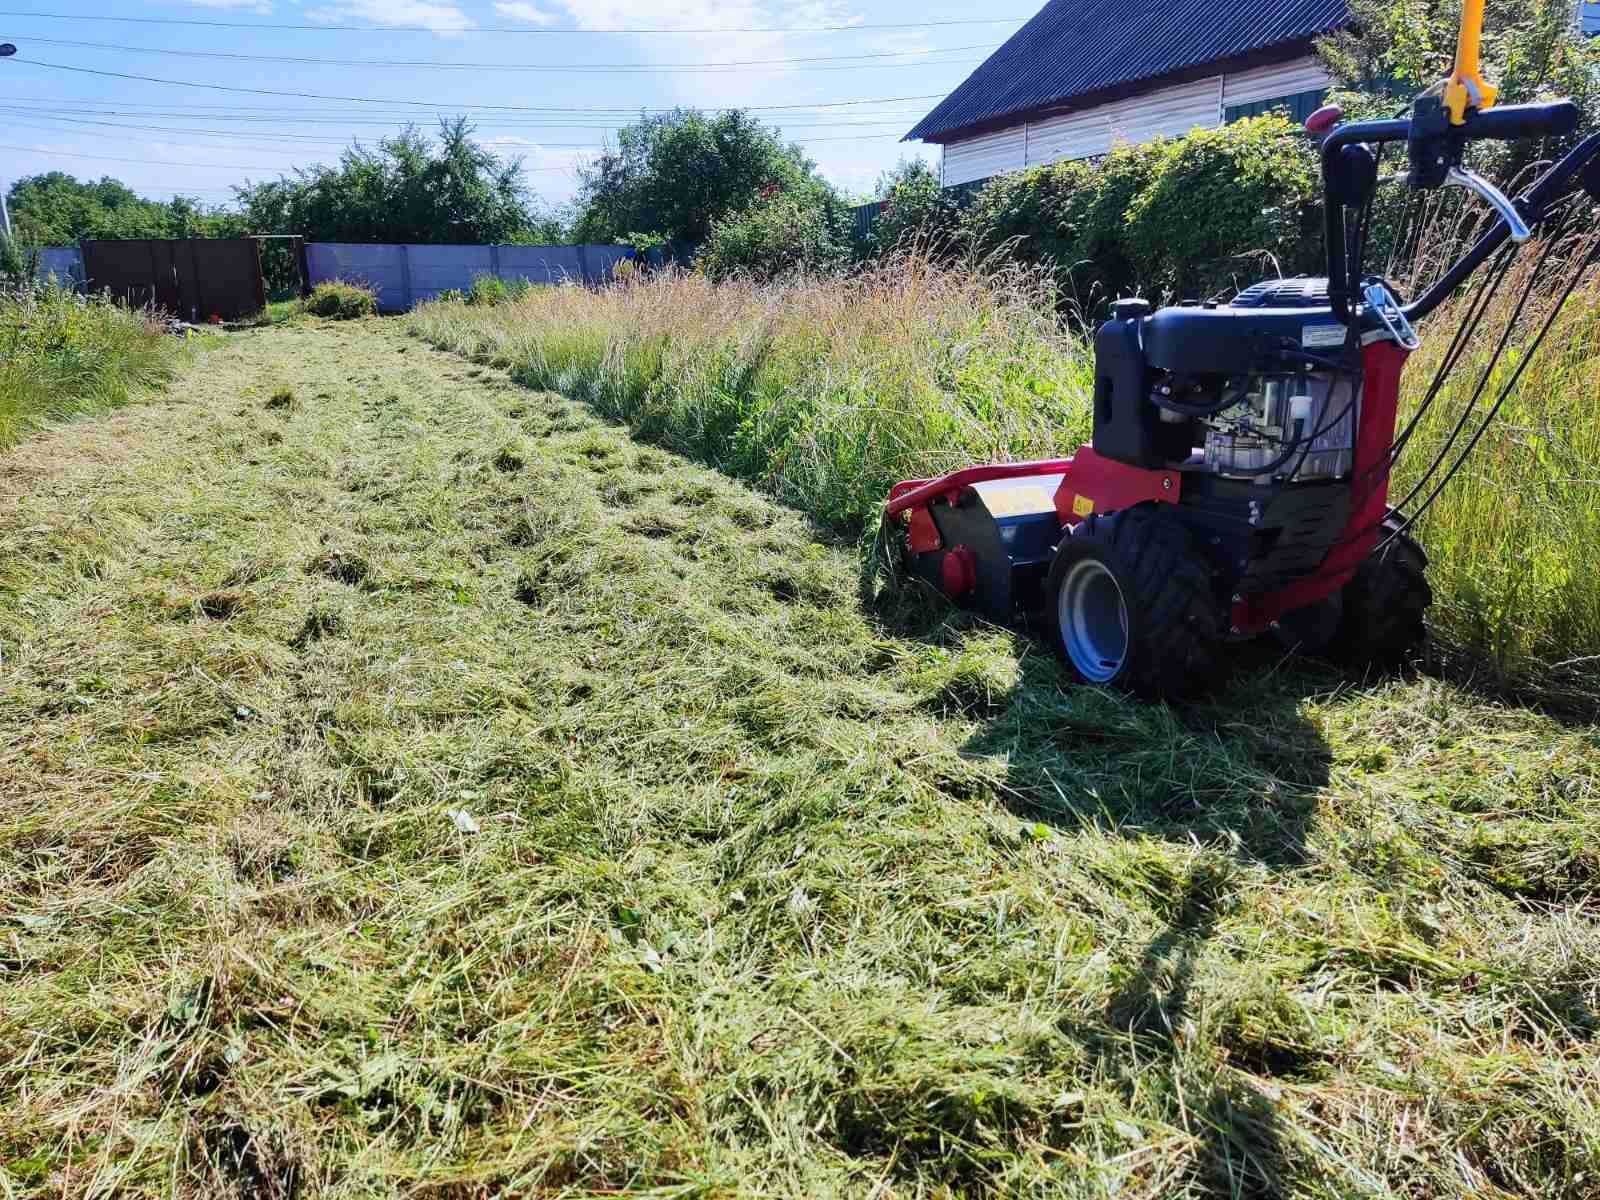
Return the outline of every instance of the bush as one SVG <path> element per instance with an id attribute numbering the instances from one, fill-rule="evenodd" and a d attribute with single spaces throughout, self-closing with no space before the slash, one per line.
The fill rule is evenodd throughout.
<path id="1" fill-rule="evenodd" d="M 1321 265 L 1320 212 L 1320 176 L 1312 146 L 1299 127 L 1280 116 L 1263 116 L 1161 143 L 1152 151 L 1154 169 L 1126 207 L 1125 243 L 1128 260 L 1141 268 L 1146 291 L 1159 296 L 1204 296 L 1236 290 L 1267 274 L 1305 274 Z M 1240 260 L 1269 255 L 1271 262 L 1248 264 Z"/>
<path id="2" fill-rule="evenodd" d="M 353 319 L 375 315 L 378 311 L 376 291 L 365 284 L 341 280 L 335 280 L 318 284 L 313 290 L 305 305 L 307 311 L 317 316 L 338 320 Z"/>
<path id="3" fill-rule="evenodd" d="M 845 264 L 848 254 L 843 237 L 823 207 L 796 195 L 780 193 L 766 197 L 739 213 L 716 223 L 696 260 L 697 267 L 713 279 L 727 279 L 738 275 L 764 281 L 795 271 L 816 274 L 836 270 Z"/>
<path id="4" fill-rule="evenodd" d="M 105 298 L 84 298 L 65 288 L 53 285 L 23 288 L 0 296 L 0 449 L 7 448 L 47 421 L 88 412 L 100 412 L 127 402 L 139 388 L 161 384 L 170 378 L 181 360 L 183 343 L 167 334 L 163 326 Z"/>
<path id="5" fill-rule="evenodd" d="M 942 187 L 938 174 L 921 161 L 904 162 L 879 182 L 880 207 L 866 246 L 861 248 L 866 254 L 882 254 L 919 243 L 942 256 L 953 254 L 958 247 L 961 212 L 960 200 L 955 192 Z"/>
<path id="6" fill-rule="evenodd" d="M 1273 258 L 1286 274 L 1316 269 L 1320 261 L 1318 178 L 1312 148 L 1296 126 L 1280 116 L 1269 115 L 1138 146 L 1119 146 L 1099 162 L 1065 162 L 999 177 L 984 186 L 961 220 L 974 251 L 981 255 L 1003 252 L 1024 263 L 1048 265 L 1055 272 L 1064 292 L 1088 311 L 1116 296 L 1143 293 L 1156 300 L 1186 295 L 1206 296 L 1273 273 L 1271 262 L 1250 266 L 1244 260 L 1257 253 Z"/>
<path id="7" fill-rule="evenodd" d="M 477 306 L 492 306 L 514 302 L 526 295 L 532 285 L 525 278 L 506 281 L 494 275 L 480 274 L 474 278 L 464 298 L 467 304 Z"/>
<path id="8" fill-rule="evenodd" d="M 30 287 L 37 273 L 39 257 L 37 250 L 25 247 L 15 238 L 0 233 L 0 290 L 15 291 Z"/>

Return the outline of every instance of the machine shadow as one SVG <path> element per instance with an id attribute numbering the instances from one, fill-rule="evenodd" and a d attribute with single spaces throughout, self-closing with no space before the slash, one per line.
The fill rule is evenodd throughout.
<path id="1" fill-rule="evenodd" d="M 1202 861 L 1191 870 L 1179 893 L 1171 899 L 1168 926 L 1144 948 L 1137 966 L 1107 1004 L 1103 1022 L 1115 1035 L 1109 1038 L 1101 1031 L 1090 1032 L 1082 1039 L 1110 1078 L 1130 1079 L 1157 1061 L 1172 1069 L 1180 1060 L 1180 1046 L 1189 1021 L 1196 962 L 1213 934 L 1234 888 L 1233 871 Z M 1224 1078 L 1197 1076 L 1174 1070 L 1204 1149 L 1196 1156 L 1199 1194 L 1221 1197 L 1270 1197 L 1282 1195 L 1289 1162 L 1274 1106 L 1256 1089 L 1229 1084 Z"/>
<path id="2" fill-rule="evenodd" d="M 1307 835 L 1320 790 L 1328 783 L 1333 755 L 1320 730 L 1303 712 L 1306 699 L 1333 691 L 1348 681 L 1337 671 L 1259 644 L 1240 645 L 1233 680 L 1218 693 L 1187 705 L 1150 704 L 1073 682 L 1037 633 L 1019 625 L 1005 632 L 1017 640 L 1020 674 L 1006 694 L 988 697 L 967 715 L 981 715 L 982 726 L 961 749 L 964 756 L 1004 764 L 999 790 L 1002 801 L 1022 818 L 1065 828 L 1096 827 L 1224 848 L 1236 858 L 1275 867 L 1293 867 L 1305 861 Z M 953 648 L 973 629 L 994 627 L 914 581 L 886 590 L 864 572 L 862 589 L 863 609 L 885 634 Z"/>

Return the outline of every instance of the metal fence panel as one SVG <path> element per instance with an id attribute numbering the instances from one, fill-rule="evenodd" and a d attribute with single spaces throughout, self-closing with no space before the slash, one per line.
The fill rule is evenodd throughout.
<path id="1" fill-rule="evenodd" d="M 42 280 L 54 278 L 64 285 L 81 287 L 84 280 L 84 270 L 82 253 L 78 247 L 46 248 L 38 250 L 37 276 Z"/>
<path id="2" fill-rule="evenodd" d="M 85 239 L 80 243 L 87 289 L 94 292 L 106 290 L 134 307 L 149 304 L 192 322 L 236 319 L 259 312 L 266 302 L 257 243 L 250 238 L 234 239 Z"/>
<path id="3" fill-rule="evenodd" d="M 602 283 L 610 279 L 617 264 L 631 254 L 627 247 L 604 245 L 531 246 L 521 245 L 458 245 L 309 243 L 306 248 L 310 284 L 336 279 L 364 282 L 376 290 L 380 309 L 401 312 L 450 290 L 467 291 L 478 276 L 491 275 L 506 281 L 525 281 L 537 284 Z"/>
<path id="4" fill-rule="evenodd" d="M 411 307 L 410 289 L 403 247 L 383 244 L 323 243 L 311 242 L 306 245 L 307 267 L 311 286 L 338 278 L 371 286 L 377 294 L 379 307 L 389 311 L 401 311 Z"/>

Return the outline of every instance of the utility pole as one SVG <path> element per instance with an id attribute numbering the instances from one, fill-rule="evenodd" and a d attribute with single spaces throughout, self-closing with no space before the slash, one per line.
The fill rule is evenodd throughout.
<path id="1" fill-rule="evenodd" d="M 5 196 L 5 187 L 0 183 L 0 225 L 3 225 L 5 236 L 9 239 L 12 235 L 12 228 Z M 16 55 L 17 47 L 12 43 L 0 43 L 0 58 L 8 58 Z"/>

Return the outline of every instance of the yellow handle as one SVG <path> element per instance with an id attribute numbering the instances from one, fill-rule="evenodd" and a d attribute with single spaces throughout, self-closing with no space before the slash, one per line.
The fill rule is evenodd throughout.
<path id="1" fill-rule="evenodd" d="M 1468 107 L 1484 110 L 1494 105 L 1498 90 L 1482 79 L 1480 61 L 1481 38 L 1484 12 L 1484 0 L 1464 0 L 1454 70 L 1444 82 L 1442 101 L 1454 125 L 1463 125 Z"/>

